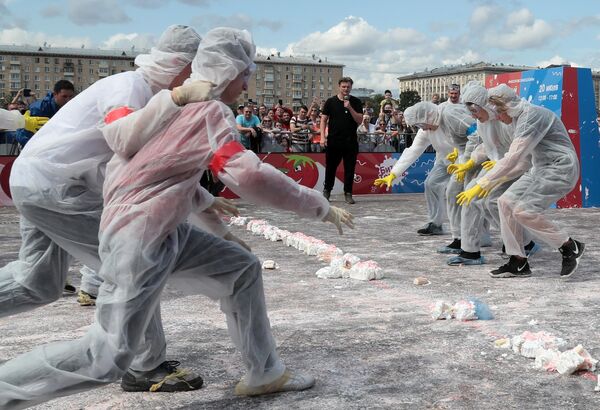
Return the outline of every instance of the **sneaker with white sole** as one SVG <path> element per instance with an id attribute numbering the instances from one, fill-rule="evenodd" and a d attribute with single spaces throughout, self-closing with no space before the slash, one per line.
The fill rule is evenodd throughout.
<path id="1" fill-rule="evenodd" d="M 268 384 L 257 386 L 248 386 L 243 380 L 238 383 L 235 388 L 235 395 L 240 396 L 256 396 L 291 391 L 300 391 L 308 389 L 314 386 L 315 382 L 315 378 L 311 376 L 297 373 L 293 373 L 288 370 L 287 369 L 280 378 Z"/>
<path id="2" fill-rule="evenodd" d="M 579 259 L 583 254 L 585 249 L 585 244 L 575 240 L 569 237 L 569 241 L 564 245 L 559 248 L 563 258 L 561 272 L 560 277 L 565 278 L 571 276 L 575 271 L 578 267 Z"/>
<path id="3" fill-rule="evenodd" d="M 67 282 L 64 287 L 63 290 L 63 294 L 72 295 L 76 293 L 77 291 L 75 287 L 68 282 Z"/>
<path id="4" fill-rule="evenodd" d="M 147 372 L 134 371 L 130 369 L 122 378 L 121 385 L 124 391 L 131 392 L 140 392 L 144 391 L 153 392 L 175 392 L 190 391 L 200 389 L 203 384 L 203 379 L 189 370 L 185 369 L 179 369 L 180 361 L 165 361 L 155 369 Z"/>
<path id="5" fill-rule="evenodd" d="M 507 264 L 501 266 L 497 269 L 491 271 L 490 276 L 496 278 L 524 277 L 528 277 L 531 276 L 531 271 L 527 259 L 523 260 L 520 260 L 514 256 L 510 256 L 510 258 Z"/>

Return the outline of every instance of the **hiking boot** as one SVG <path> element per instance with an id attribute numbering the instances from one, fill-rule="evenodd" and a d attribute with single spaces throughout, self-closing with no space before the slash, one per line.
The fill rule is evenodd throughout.
<path id="1" fill-rule="evenodd" d="M 437 225 L 433 224 L 435 223 L 429 222 L 425 227 L 418 230 L 417 231 L 418 234 L 424 236 L 438 235 L 442 235 L 444 234 L 443 230 L 442 225 Z"/>
<path id="2" fill-rule="evenodd" d="M 351 193 L 346 193 L 344 194 L 345 200 L 345 202 L 349 204 L 355 204 L 355 202 L 353 198 Z"/>
<path id="3" fill-rule="evenodd" d="M 520 260 L 514 256 L 510 256 L 509 262 L 490 272 L 490 276 L 496 278 L 523 277 L 527 277 L 531 276 L 531 271 L 527 260 Z"/>
<path id="4" fill-rule="evenodd" d="M 530 243 L 524 246 L 525 253 L 528 258 L 532 256 L 536 253 L 541 249 L 541 246 L 538 244 L 532 241 L 530 241 Z"/>
<path id="5" fill-rule="evenodd" d="M 450 257 L 447 261 L 447 264 L 451 266 L 476 265 L 480 265 L 485 263 L 485 257 L 481 256 L 480 252 L 467 252 L 463 251 L 458 255 Z"/>
<path id="6" fill-rule="evenodd" d="M 180 361 L 165 361 L 155 369 L 147 372 L 134 371 L 129 369 L 122 379 L 121 386 L 125 392 L 139 392 L 143 391 L 156 392 L 175 392 L 196 390 L 202 387 L 203 383 L 203 379 L 189 370 L 183 369 L 178 369 Z"/>
<path id="7" fill-rule="evenodd" d="M 461 245 L 461 240 L 459 239 L 454 239 L 453 242 L 446 246 L 442 247 L 437 250 L 438 253 L 447 254 L 459 254 L 462 252 Z"/>
<path id="8" fill-rule="evenodd" d="M 80 305 L 81 306 L 95 306 L 96 302 L 96 296 L 94 296 L 82 290 L 80 290 L 78 294 L 77 301 Z"/>
<path id="9" fill-rule="evenodd" d="M 278 379 L 268 384 L 254 387 L 255 386 L 247 386 L 243 379 L 236 385 L 234 393 L 238 396 L 255 396 L 290 391 L 299 391 L 309 389 L 314 385 L 315 381 L 314 377 L 290 372 L 289 370 L 286 370 L 284 374 Z"/>
<path id="10" fill-rule="evenodd" d="M 64 294 L 68 294 L 71 295 L 76 293 L 77 291 L 75 287 L 69 283 L 67 282 L 64 287 L 63 292 Z"/>
<path id="11" fill-rule="evenodd" d="M 570 237 L 568 242 L 559 248 L 563 258 L 561 271 L 560 276 L 564 278 L 571 276 L 575 271 L 578 267 L 579 259 L 583 254 L 585 249 L 585 244 L 575 240 Z"/>
<path id="12" fill-rule="evenodd" d="M 323 196 L 329 201 L 330 199 L 331 191 L 329 190 L 324 189 L 323 192 Z"/>

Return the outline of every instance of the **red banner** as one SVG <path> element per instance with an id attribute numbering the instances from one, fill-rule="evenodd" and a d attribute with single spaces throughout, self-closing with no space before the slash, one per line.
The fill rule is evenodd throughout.
<path id="1" fill-rule="evenodd" d="M 16 157 L 12 156 L 0 156 L 0 206 L 12 206 L 13 204 L 11 197 L 10 191 L 9 180 L 12 165 Z"/>

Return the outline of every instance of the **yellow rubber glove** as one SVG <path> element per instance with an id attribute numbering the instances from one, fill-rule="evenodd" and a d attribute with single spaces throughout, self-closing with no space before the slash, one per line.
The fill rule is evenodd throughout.
<path id="1" fill-rule="evenodd" d="M 447 172 L 450 174 L 469 171 L 471 169 L 476 165 L 474 161 L 470 158 L 467 162 L 460 164 L 452 164 L 447 167 Z"/>
<path id="2" fill-rule="evenodd" d="M 489 191 L 484 190 L 482 187 L 476 184 L 471 188 L 456 195 L 457 201 L 456 203 L 462 206 L 468 206 L 472 200 L 476 197 L 482 198 L 486 197 L 489 193 Z"/>
<path id="3" fill-rule="evenodd" d="M 482 163 L 482 165 L 483 169 L 487 171 L 491 170 L 495 165 L 496 163 L 497 162 L 493 160 L 489 160 Z"/>
<path id="4" fill-rule="evenodd" d="M 459 171 L 454 174 L 456 181 L 460 182 L 464 182 L 464 180 L 466 172 L 464 171 Z"/>
<path id="5" fill-rule="evenodd" d="M 28 109 L 23 116 L 24 120 L 25 120 L 25 124 L 24 128 L 28 131 L 35 133 L 45 124 L 48 122 L 49 118 L 47 117 L 30 116 L 30 112 Z"/>
<path id="6" fill-rule="evenodd" d="M 459 152 L 457 148 L 454 148 L 453 151 L 446 156 L 446 159 L 452 163 L 454 163 L 457 159 L 459 155 Z"/>
<path id="7" fill-rule="evenodd" d="M 374 185 L 377 187 L 381 187 L 385 184 L 387 186 L 388 190 L 392 185 L 393 180 L 396 179 L 396 175 L 394 173 L 390 173 L 390 174 L 383 178 L 379 178 L 374 181 Z"/>

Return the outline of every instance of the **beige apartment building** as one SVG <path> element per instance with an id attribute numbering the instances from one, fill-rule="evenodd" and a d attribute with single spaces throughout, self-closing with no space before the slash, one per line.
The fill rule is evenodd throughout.
<path id="1" fill-rule="evenodd" d="M 288 57 L 283 57 L 278 54 L 272 55 L 259 55 L 255 56 L 256 70 L 249 80 L 247 92 L 243 96 L 243 101 L 251 100 L 259 104 L 264 104 L 268 107 L 275 105 L 280 98 L 285 106 L 292 107 L 295 112 L 300 105 L 310 105 L 314 98 L 321 100 L 327 99 L 336 93 L 338 80 L 343 76 L 343 65 L 329 62 L 325 59 L 321 59 L 317 57 L 308 58 Z"/>
<path id="2" fill-rule="evenodd" d="M 100 79 L 110 75 L 135 69 L 134 64 L 135 56 L 140 53 L 134 51 L 89 49 L 81 48 L 71 48 L 0 45 L 0 98 L 11 99 L 21 88 L 29 88 L 38 98 L 42 98 L 47 92 L 51 90 L 56 82 L 63 79 L 71 81 L 78 93 Z"/>
<path id="3" fill-rule="evenodd" d="M 458 84 L 462 87 L 470 81 L 480 81 L 483 85 L 486 75 L 490 75 L 539 69 L 540 67 L 521 66 L 497 64 L 490 64 L 483 62 L 478 63 L 436 68 L 398 77 L 399 83 L 399 92 L 410 90 L 416 90 L 421 97 L 422 101 L 427 101 L 431 100 L 431 96 L 436 93 L 442 97 L 446 96 L 448 86 L 453 83 Z M 596 103 L 596 107 L 600 107 L 600 72 L 592 72 Z"/>

